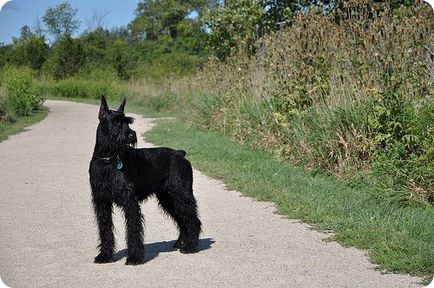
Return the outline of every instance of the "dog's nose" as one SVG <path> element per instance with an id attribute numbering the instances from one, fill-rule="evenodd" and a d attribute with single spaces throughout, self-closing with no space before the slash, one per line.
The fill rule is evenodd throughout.
<path id="1" fill-rule="evenodd" d="M 134 133 L 129 133 L 128 136 L 129 141 L 130 140 L 134 140 L 135 138 L 135 137 Z"/>

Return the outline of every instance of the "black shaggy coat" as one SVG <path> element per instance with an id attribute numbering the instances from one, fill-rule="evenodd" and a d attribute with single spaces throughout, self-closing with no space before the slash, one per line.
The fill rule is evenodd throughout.
<path id="1" fill-rule="evenodd" d="M 176 150 L 169 148 L 133 148 L 136 142 L 136 133 L 128 127 L 133 119 L 124 115 L 125 99 L 117 111 L 110 110 L 104 97 L 102 97 L 97 132 L 97 138 L 89 169 L 92 194 L 92 200 L 97 221 L 100 241 L 100 253 L 95 259 L 95 263 L 104 263 L 113 261 L 115 242 L 113 233 L 112 210 L 114 204 L 122 208 L 125 214 L 127 233 L 127 246 L 128 255 L 126 264 L 140 264 L 144 262 L 143 230 L 143 218 L 139 203 L 151 195 L 156 195 L 160 205 L 176 222 L 180 232 L 179 237 L 175 245 L 182 253 L 193 253 L 198 251 L 198 239 L 201 229 L 201 223 L 198 217 L 196 201 L 192 190 L 193 178 L 191 165 L 185 157 L 186 153 L 181 150 Z"/>

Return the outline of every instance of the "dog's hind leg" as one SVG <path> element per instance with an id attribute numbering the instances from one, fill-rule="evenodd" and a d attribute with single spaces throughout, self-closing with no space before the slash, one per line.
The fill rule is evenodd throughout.
<path id="1" fill-rule="evenodd" d="M 135 199 L 128 199 L 123 206 L 125 217 L 127 233 L 127 252 L 128 254 L 126 262 L 127 265 L 137 265 L 145 263 L 144 255 L 145 251 L 144 252 L 143 233 L 143 218 L 138 201 Z"/>
<path id="2" fill-rule="evenodd" d="M 108 201 L 94 201 L 93 204 L 99 231 L 100 244 L 99 246 L 100 252 L 98 256 L 96 256 L 94 262 L 97 263 L 108 263 L 113 262 L 113 258 L 115 243 L 113 231 L 112 212 L 112 203 Z"/>
<path id="3" fill-rule="evenodd" d="M 201 223 L 198 217 L 196 200 L 195 199 L 192 192 L 192 184 L 190 180 L 189 182 L 179 183 L 181 185 L 169 185 L 163 190 L 156 194 L 161 206 L 176 222 L 179 230 L 179 237 L 174 246 L 175 248 L 179 248 L 181 253 L 194 253 L 198 252 L 198 240 L 201 229 Z"/>

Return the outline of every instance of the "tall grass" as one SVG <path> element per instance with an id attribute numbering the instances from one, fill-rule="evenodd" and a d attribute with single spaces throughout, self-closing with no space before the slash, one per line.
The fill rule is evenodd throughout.
<path id="1" fill-rule="evenodd" d="M 116 71 L 105 68 L 94 67 L 93 69 L 87 69 L 86 71 L 82 71 L 77 76 L 56 81 L 49 79 L 45 79 L 39 83 L 42 89 L 47 95 L 55 97 L 74 98 L 98 99 L 103 95 L 111 99 L 117 100 L 121 99 L 129 94 L 126 87 L 119 80 L 116 74 Z"/>
<path id="2" fill-rule="evenodd" d="M 291 26 L 258 41 L 255 56 L 242 49 L 223 63 L 215 59 L 209 62 L 198 77 L 190 82 L 190 92 L 179 98 L 188 119 L 197 125 L 210 129 L 217 129 L 231 136 L 234 141 L 272 150 L 281 157 L 302 165 L 310 169 L 320 169 L 341 177 L 365 176 L 385 187 L 391 188 L 389 196 L 405 202 L 411 198 L 423 201 L 434 201 L 434 79 L 433 75 L 434 59 L 434 20 L 432 9 L 426 4 L 418 3 L 412 8 L 402 8 L 393 12 L 386 6 L 367 6 L 365 2 L 349 1 L 345 6 L 326 16 L 321 13 L 298 14 Z"/>

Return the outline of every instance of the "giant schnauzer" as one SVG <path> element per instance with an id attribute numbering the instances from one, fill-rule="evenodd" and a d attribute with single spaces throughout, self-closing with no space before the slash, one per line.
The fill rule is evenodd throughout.
<path id="1" fill-rule="evenodd" d="M 174 247 L 179 248 L 181 253 L 193 253 L 198 252 L 198 238 L 201 231 L 201 223 L 198 217 L 196 201 L 193 195 L 192 186 L 193 181 L 191 164 L 185 158 L 186 153 L 181 150 L 176 150 L 169 148 L 148 148 L 136 149 L 136 133 L 128 127 L 134 119 L 124 115 L 125 98 L 117 110 L 110 110 L 104 97 L 102 97 L 99 115 L 99 124 L 97 129 L 95 146 L 89 169 L 92 194 L 92 200 L 98 226 L 100 243 L 99 252 L 95 259 L 95 263 L 106 263 L 114 261 L 114 255 L 115 243 L 113 231 L 112 213 L 113 203 L 122 208 L 125 214 L 127 237 L 127 265 L 135 265 L 144 263 L 143 220 L 139 203 L 151 195 L 156 195 L 160 205 L 175 221 L 179 230 L 179 237 Z"/>

